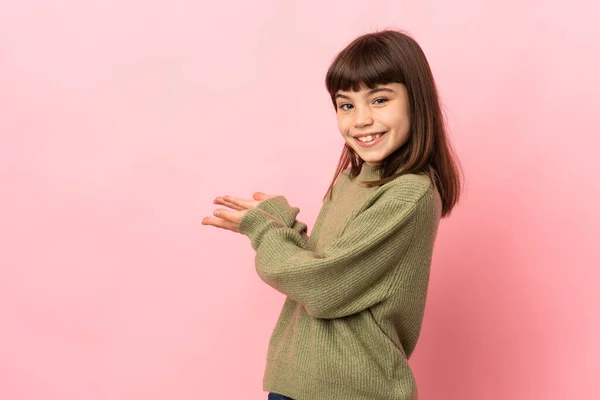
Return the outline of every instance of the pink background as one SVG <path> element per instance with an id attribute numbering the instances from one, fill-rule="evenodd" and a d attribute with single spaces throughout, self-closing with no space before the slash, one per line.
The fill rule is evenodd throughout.
<path id="1" fill-rule="evenodd" d="M 450 219 L 442 221 L 434 256 L 429 297 L 421 339 L 412 361 L 422 399 L 600 399 L 599 237 L 600 145 L 598 55 L 600 1 L 554 1 L 251 1 L 133 0 L 78 1 L 4 0 L 0 16 L 0 400 L 33 399 L 55 400 L 212 399 L 227 390 L 232 398 L 265 400 L 261 385 L 267 342 L 284 298 L 255 276 L 251 246 L 246 237 L 200 225 L 201 219 L 213 212 L 212 198 L 225 193 L 247 197 L 256 190 L 282 194 L 302 209 L 300 217 L 312 227 L 343 144 L 323 82 L 325 72 L 334 55 L 357 35 L 384 27 L 404 28 L 416 37 L 428 55 L 444 102 L 453 141 L 465 168 L 467 188 L 462 202 Z"/>

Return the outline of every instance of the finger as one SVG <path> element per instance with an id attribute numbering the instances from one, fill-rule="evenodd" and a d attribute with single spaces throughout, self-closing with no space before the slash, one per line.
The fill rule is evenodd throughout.
<path id="1" fill-rule="evenodd" d="M 239 205 L 236 204 L 226 200 L 222 197 L 217 197 L 213 202 L 214 204 L 223 205 L 228 207 L 239 211 L 245 209 Z"/>
<path id="2" fill-rule="evenodd" d="M 225 197 L 224 195 L 224 200 L 237 206 L 242 208 L 243 209 L 247 210 L 255 208 L 258 204 L 258 202 L 254 200 L 250 200 L 242 199 L 231 196 L 226 195 Z"/>
<path id="3" fill-rule="evenodd" d="M 239 232 L 239 228 L 238 230 L 239 225 L 229 221 L 224 220 L 220 218 L 208 217 L 207 217 L 202 220 L 202 225 L 208 225 L 223 229 L 232 231 L 233 232 Z"/>
<path id="4" fill-rule="evenodd" d="M 245 210 L 239 211 L 233 211 L 225 209 L 218 209 L 214 211 L 213 215 L 216 217 L 221 218 L 228 221 L 233 223 L 238 224 L 240 223 L 246 211 Z"/>
<path id="5" fill-rule="evenodd" d="M 233 203 L 229 201 L 226 201 L 224 202 L 226 206 L 238 211 L 245 210 L 249 209 L 247 208 L 245 208 L 238 204 Z"/>

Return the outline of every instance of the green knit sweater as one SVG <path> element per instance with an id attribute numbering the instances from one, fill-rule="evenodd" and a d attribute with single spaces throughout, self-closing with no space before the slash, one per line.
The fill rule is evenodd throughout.
<path id="1" fill-rule="evenodd" d="M 309 238 L 305 224 L 295 219 L 300 209 L 290 206 L 283 196 L 268 199 L 245 214 L 238 230 L 249 237 L 256 252 L 256 269 L 261 279 L 287 297 L 270 341 L 263 384 L 264 390 L 281 394 L 297 400 L 405 400 L 417 398 L 416 383 L 408 363 L 419 336 L 424 313 L 433 247 L 441 214 L 441 201 L 437 190 L 426 175 L 407 174 L 379 187 L 367 188 L 358 184 L 358 180 L 373 180 L 381 177 L 381 171 L 364 164 L 358 178 L 350 179 L 348 169 L 341 174 L 333 189 L 333 197 L 325 201 Z"/>

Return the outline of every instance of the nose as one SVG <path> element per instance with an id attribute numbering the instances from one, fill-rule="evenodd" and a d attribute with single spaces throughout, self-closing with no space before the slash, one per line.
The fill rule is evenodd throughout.
<path id="1" fill-rule="evenodd" d="M 359 128 L 370 125 L 374 122 L 373 121 L 370 110 L 366 107 L 356 107 L 354 115 L 355 116 L 353 124 L 355 128 Z"/>

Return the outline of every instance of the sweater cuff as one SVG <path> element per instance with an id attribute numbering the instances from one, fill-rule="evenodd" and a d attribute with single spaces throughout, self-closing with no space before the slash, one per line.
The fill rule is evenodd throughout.
<path id="1" fill-rule="evenodd" d="M 294 224 L 297 216 L 300 210 L 296 207 L 291 207 L 288 202 L 284 196 L 276 196 L 260 202 L 257 208 L 261 209 L 283 222 L 286 226 L 291 228 Z"/>
<path id="2" fill-rule="evenodd" d="M 246 212 L 246 213 L 240 222 L 238 228 L 239 233 L 241 233 L 249 237 L 254 250 L 257 250 L 265 234 L 269 231 L 276 228 L 283 228 L 287 227 L 278 220 L 263 210 L 257 207 Z"/>

